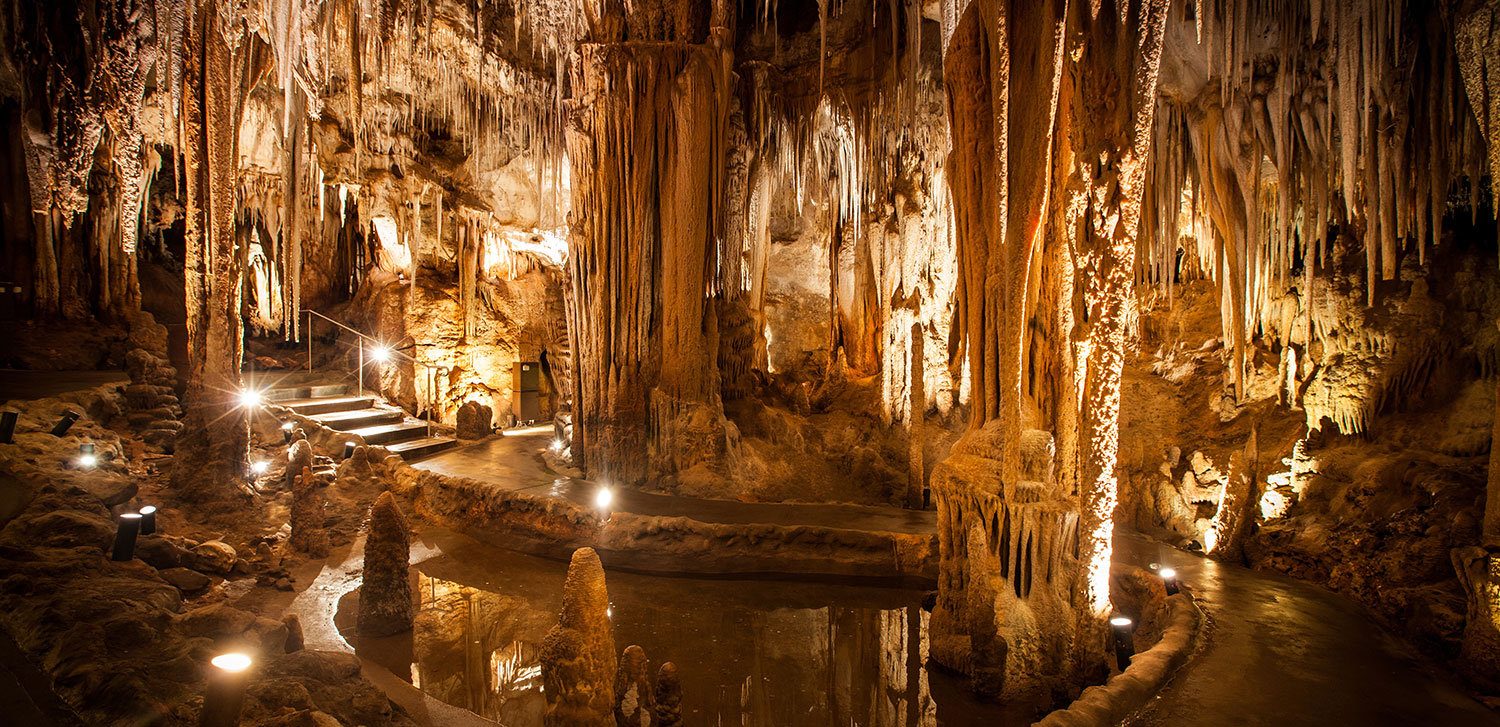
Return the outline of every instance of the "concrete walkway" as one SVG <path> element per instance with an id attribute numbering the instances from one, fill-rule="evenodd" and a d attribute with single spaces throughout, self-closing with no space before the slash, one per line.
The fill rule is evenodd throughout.
<path id="1" fill-rule="evenodd" d="M 924 534 L 936 532 L 936 512 L 843 504 L 757 503 L 652 494 L 625 488 L 612 488 L 611 510 L 646 516 L 685 517 L 703 522 L 727 524 L 765 524 L 783 526 L 809 526 L 881 532 Z M 585 507 L 593 507 L 600 487 L 599 483 L 558 476 L 545 468 L 541 458 L 553 440 L 549 426 L 511 432 L 439 454 L 413 464 L 417 468 L 440 474 L 483 481 L 504 489 L 563 499 Z"/>
<path id="2" fill-rule="evenodd" d="M 1325 589 L 1286 577 L 1222 564 L 1122 531 L 1115 538 L 1115 560 L 1140 564 L 1155 562 L 1174 568 L 1206 614 L 1209 627 L 1198 651 L 1132 725 L 1140 726 L 1273 727 L 1288 725 L 1405 725 L 1481 727 L 1500 724 L 1500 718 L 1453 685 L 1452 677 L 1439 676 L 1410 649 L 1373 622 L 1360 604 Z"/>

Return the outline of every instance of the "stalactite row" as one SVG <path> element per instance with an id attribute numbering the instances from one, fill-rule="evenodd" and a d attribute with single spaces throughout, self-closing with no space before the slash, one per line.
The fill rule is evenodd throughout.
<path id="1" fill-rule="evenodd" d="M 1376 303 L 1380 280 L 1395 279 L 1403 249 L 1425 264 L 1427 247 L 1441 242 L 1442 223 L 1456 182 L 1468 191 L 1471 214 L 1475 214 L 1485 146 L 1468 100 L 1446 12 L 1433 12 L 1396 0 L 1367 3 L 1335 3 L 1322 0 L 1223 0 L 1176 6 L 1169 20 L 1170 67 L 1164 71 L 1150 176 L 1146 191 L 1137 278 L 1171 292 L 1189 264 L 1221 283 L 1223 330 L 1233 346 L 1232 379 L 1242 393 L 1247 340 L 1257 333 L 1277 330 L 1272 301 L 1290 286 L 1310 295 L 1314 271 L 1330 266 L 1334 229 L 1356 235 L 1363 243 L 1365 262 L 1362 288 L 1368 305 Z"/>

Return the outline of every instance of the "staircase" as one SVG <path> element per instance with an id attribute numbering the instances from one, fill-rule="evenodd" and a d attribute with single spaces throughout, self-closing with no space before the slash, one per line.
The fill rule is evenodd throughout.
<path id="1" fill-rule="evenodd" d="M 356 387 L 344 382 L 310 381 L 297 383 L 284 381 L 264 393 L 265 400 L 313 420 L 331 429 L 359 436 L 366 444 L 382 446 L 410 461 L 433 455 L 456 445 L 454 437 L 428 436 L 428 425 L 425 421 L 408 416 L 405 411 L 388 403 L 376 393 L 368 392 L 362 395 L 351 393 Z"/>

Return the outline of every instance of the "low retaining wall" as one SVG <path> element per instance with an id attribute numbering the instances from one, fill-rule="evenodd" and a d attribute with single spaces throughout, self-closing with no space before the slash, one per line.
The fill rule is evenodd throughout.
<path id="1" fill-rule="evenodd" d="M 685 517 L 660 517 L 617 512 L 605 519 L 598 511 L 555 498 L 505 490 L 480 481 L 451 477 L 410 467 L 397 468 L 395 491 L 411 500 L 417 513 L 491 545 L 564 560 L 578 547 L 593 546 L 608 567 L 633 571 L 730 577 L 742 575 L 831 576 L 930 588 L 935 582 L 938 554 L 937 535 L 850 530 L 824 527 L 709 523 Z"/>
<path id="2" fill-rule="evenodd" d="M 1118 725 L 1153 699 L 1173 673 L 1186 662 L 1196 642 L 1202 614 L 1186 590 L 1168 598 L 1169 620 L 1161 639 L 1151 649 L 1135 655 L 1125 671 L 1112 677 L 1104 684 L 1087 688 L 1069 707 L 1051 713 L 1032 727 L 1107 727 Z"/>

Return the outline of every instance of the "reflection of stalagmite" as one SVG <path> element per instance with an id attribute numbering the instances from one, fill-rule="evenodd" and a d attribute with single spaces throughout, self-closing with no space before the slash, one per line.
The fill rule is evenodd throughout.
<path id="1" fill-rule="evenodd" d="M 545 727 L 602 727 L 615 725 L 615 688 L 617 667 L 604 571 L 598 556 L 592 548 L 584 547 L 573 553 L 564 587 L 563 604 L 558 624 L 549 631 L 543 642 L 541 664 L 547 710 L 544 720 Z"/>
<path id="2" fill-rule="evenodd" d="M 360 590 L 358 624 L 361 634 L 383 636 L 410 630 L 414 619 L 413 599 L 409 581 L 410 535 L 407 519 L 388 490 L 380 495 L 371 509 L 365 549 L 362 583 Z"/>
<path id="3" fill-rule="evenodd" d="M 655 727 L 680 727 L 683 723 L 681 712 L 682 689 L 676 666 L 671 662 L 664 662 L 658 671 L 653 689 L 655 703 L 652 709 Z"/>

